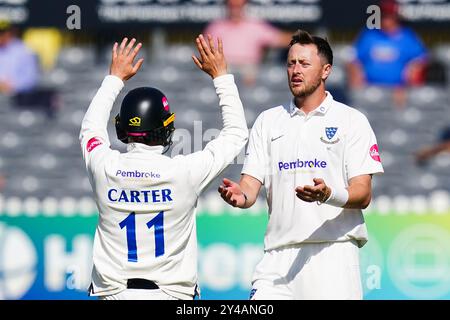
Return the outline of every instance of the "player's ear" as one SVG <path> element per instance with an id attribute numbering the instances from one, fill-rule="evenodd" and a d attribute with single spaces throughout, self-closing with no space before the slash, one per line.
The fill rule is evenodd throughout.
<path id="1" fill-rule="evenodd" d="M 327 63 L 322 66 L 322 80 L 324 81 L 328 79 L 326 78 L 328 78 L 330 74 L 332 69 L 332 65 Z"/>
<path id="2" fill-rule="evenodd" d="M 128 141 L 128 136 L 126 132 L 122 129 L 121 125 L 120 118 L 119 114 L 117 114 L 114 120 L 116 130 L 117 138 L 124 143 L 127 143 Z"/>

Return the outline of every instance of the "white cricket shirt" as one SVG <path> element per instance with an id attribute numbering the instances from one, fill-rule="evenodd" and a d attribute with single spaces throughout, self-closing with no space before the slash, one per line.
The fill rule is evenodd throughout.
<path id="1" fill-rule="evenodd" d="M 233 161 L 247 141 L 248 133 L 242 104 L 232 75 L 224 75 L 213 80 L 219 99 L 224 126 L 218 137 L 207 144 L 204 150 L 185 156 L 181 155 L 171 158 L 162 154 L 163 146 L 149 146 L 138 143 L 129 144 L 125 154 L 111 149 L 107 131 L 107 125 L 114 102 L 124 85 L 118 77 L 107 76 L 91 103 L 82 123 L 80 138 L 83 155 L 99 212 L 99 220 L 94 239 L 92 285 L 91 295 L 108 295 L 120 292 L 126 288 L 127 278 L 141 278 L 152 280 L 166 293 L 181 299 L 192 299 L 197 281 L 197 247 L 195 215 L 198 197 L 202 190 Z"/>
<path id="2" fill-rule="evenodd" d="M 256 178 L 265 186 L 269 210 L 269 221 L 265 236 L 265 250 L 277 248 L 305 242 L 329 242 L 356 239 L 362 247 L 367 240 L 367 233 L 361 209 L 345 209 L 325 204 L 309 203 L 297 198 L 295 190 L 296 186 L 314 185 L 313 178 L 323 178 L 326 184 L 333 188 L 343 188 L 348 186 L 348 180 L 357 175 L 383 173 L 375 135 L 366 117 L 359 111 L 334 100 L 328 91 L 327 96 L 321 105 L 307 115 L 295 106 L 293 102 L 264 111 L 257 118 L 252 129 L 242 174 L 247 174 Z"/>

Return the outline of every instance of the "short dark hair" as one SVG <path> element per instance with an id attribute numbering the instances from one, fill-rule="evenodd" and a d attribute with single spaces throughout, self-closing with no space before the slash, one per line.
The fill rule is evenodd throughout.
<path id="1" fill-rule="evenodd" d="M 331 48 L 327 40 L 323 38 L 317 36 L 313 36 L 306 31 L 300 29 L 295 32 L 289 45 L 289 49 L 295 44 L 299 44 L 303 45 L 310 44 L 314 44 L 317 48 L 318 54 L 324 58 L 328 64 L 333 65 L 333 53 Z"/>

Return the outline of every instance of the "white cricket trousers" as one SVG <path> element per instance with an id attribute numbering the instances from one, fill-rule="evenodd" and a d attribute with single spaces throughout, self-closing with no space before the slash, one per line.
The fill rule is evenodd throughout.
<path id="1" fill-rule="evenodd" d="M 263 257 L 256 267 L 252 282 L 252 290 L 250 296 L 252 300 L 333 300 L 362 299 L 363 295 L 360 276 L 359 257 L 359 249 L 354 241 L 345 242 L 307 243 L 280 249 L 276 249 L 265 252 Z"/>
<path id="2" fill-rule="evenodd" d="M 116 294 L 104 296 L 98 296 L 99 300 L 180 300 L 165 293 L 160 289 L 126 289 Z"/>

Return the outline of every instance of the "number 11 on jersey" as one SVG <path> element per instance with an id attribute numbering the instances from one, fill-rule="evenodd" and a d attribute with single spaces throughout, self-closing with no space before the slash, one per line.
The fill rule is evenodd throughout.
<path id="1" fill-rule="evenodd" d="M 124 220 L 119 223 L 120 229 L 126 228 L 127 243 L 128 251 L 128 262 L 137 262 L 138 260 L 137 250 L 136 233 L 136 223 L 135 212 L 131 212 Z M 164 211 L 161 211 L 150 221 L 146 224 L 149 229 L 154 226 L 155 244 L 155 257 L 160 257 L 158 256 L 164 255 L 164 228 L 163 223 Z"/>

